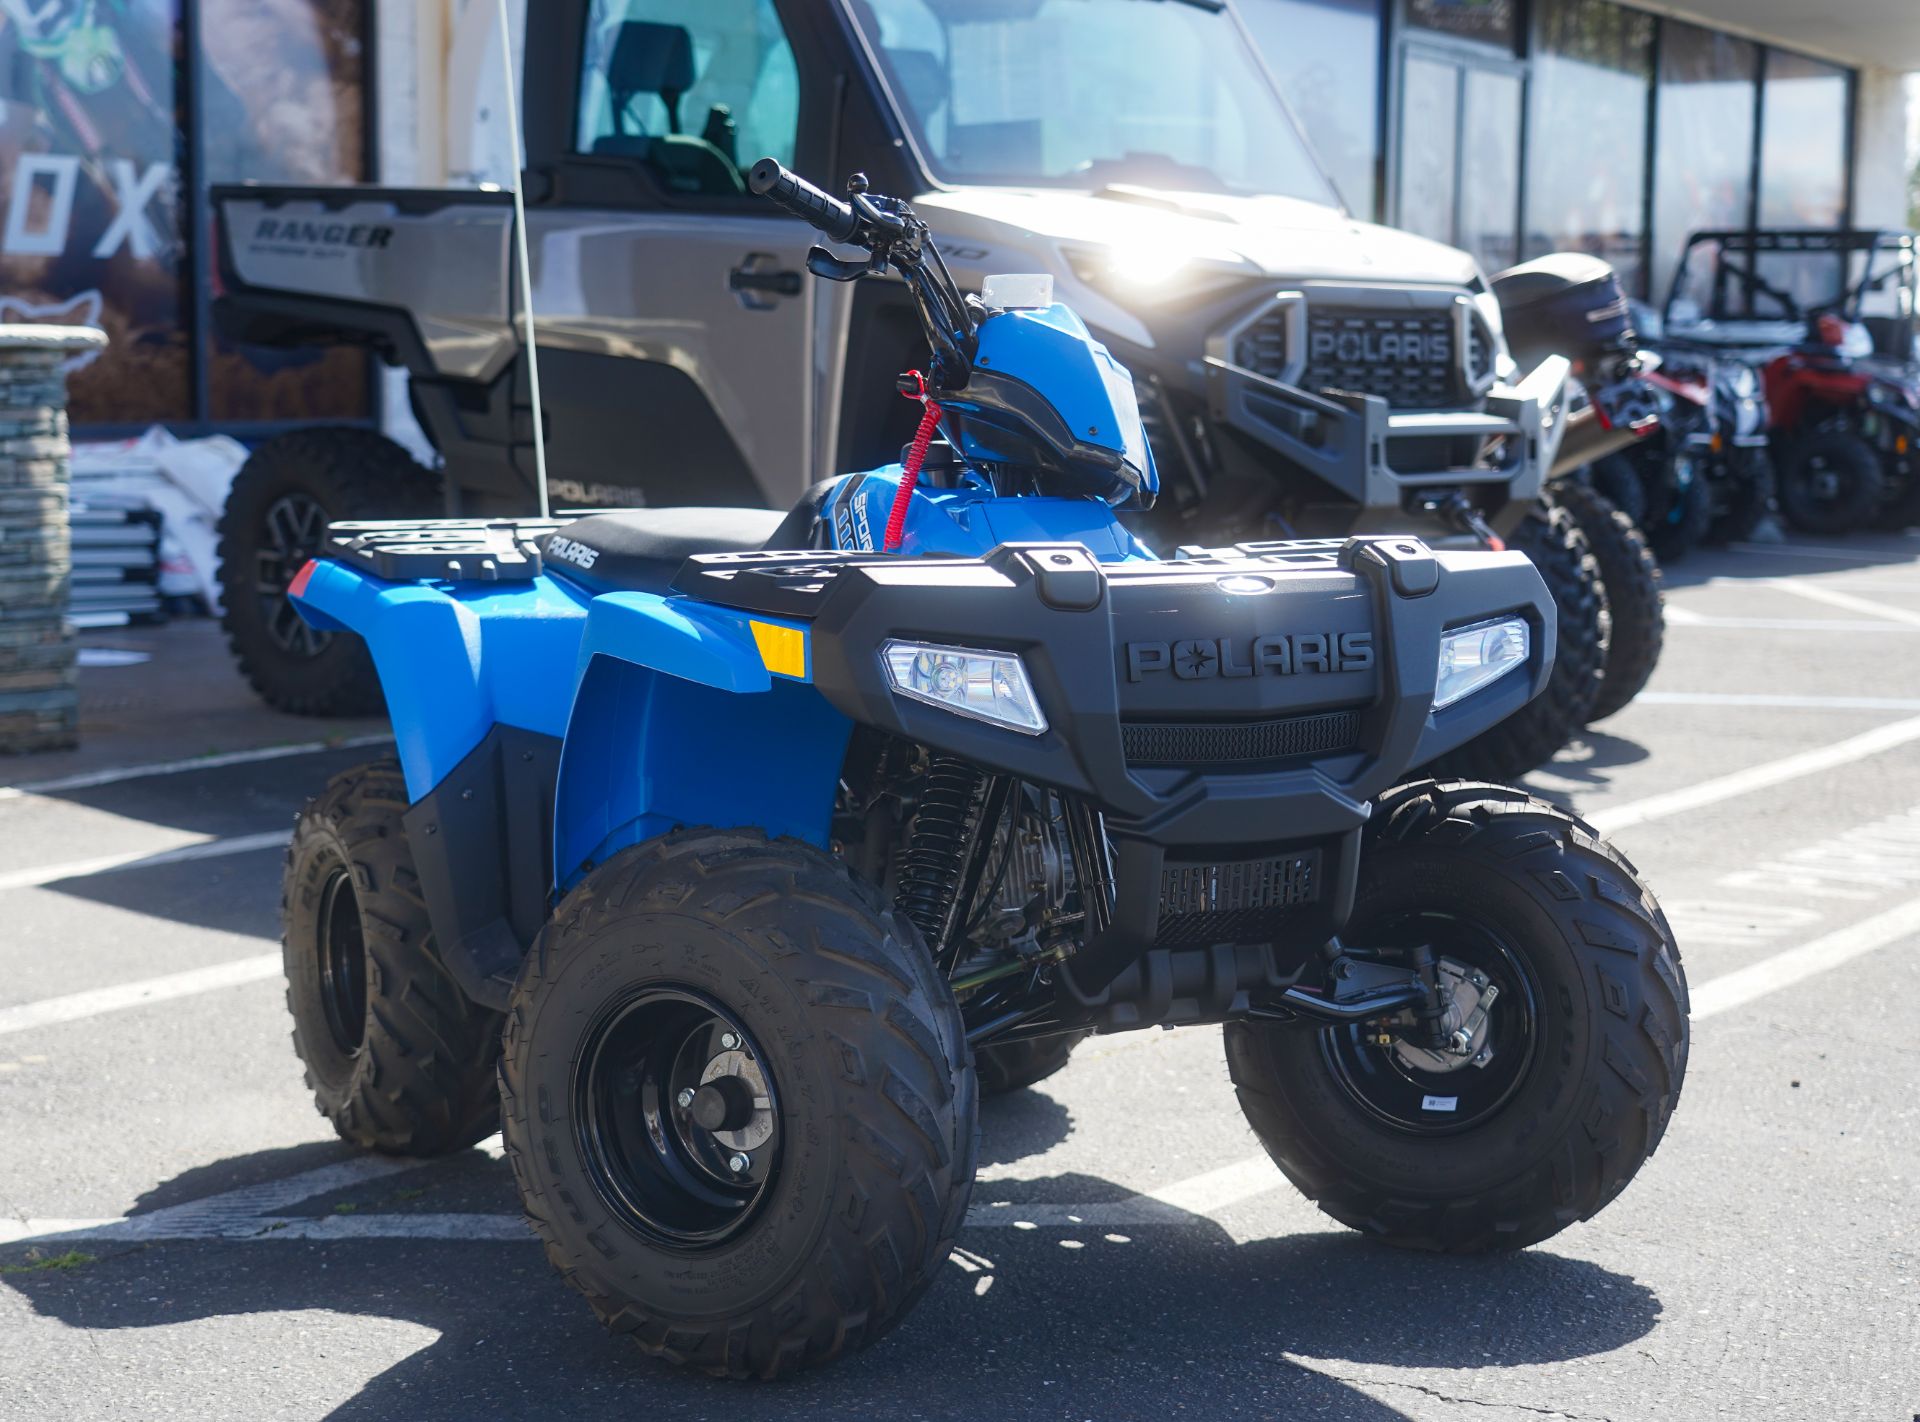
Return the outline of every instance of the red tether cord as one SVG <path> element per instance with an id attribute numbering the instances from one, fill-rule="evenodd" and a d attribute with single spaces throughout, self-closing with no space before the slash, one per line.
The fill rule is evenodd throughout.
<path id="1" fill-rule="evenodd" d="M 939 405 L 926 396 L 924 379 L 919 372 L 910 372 L 918 387 L 918 393 L 908 392 L 908 398 L 919 398 L 923 403 L 923 413 L 911 445 L 903 462 L 902 475 L 889 515 L 882 551 L 889 553 L 897 551 L 901 542 L 910 502 L 930 444 L 942 413 Z"/>

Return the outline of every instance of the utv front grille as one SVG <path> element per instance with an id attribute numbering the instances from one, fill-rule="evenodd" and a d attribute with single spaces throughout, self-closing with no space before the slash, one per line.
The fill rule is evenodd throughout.
<path id="1" fill-rule="evenodd" d="M 1171 866 L 1163 870 L 1155 946 L 1175 948 L 1231 943 L 1269 943 L 1283 931 L 1289 911 L 1318 900 L 1321 890 L 1321 855 L 1318 849 L 1283 857 L 1211 865 Z"/>
<path id="2" fill-rule="evenodd" d="M 1362 721 L 1358 710 L 1340 711 L 1251 722 L 1125 722 L 1122 728 L 1124 753 L 1130 766 L 1173 767 L 1214 771 L 1251 771 L 1267 765 L 1299 758 L 1336 754 L 1358 748 Z"/>
<path id="3" fill-rule="evenodd" d="M 1333 309 L 1313 306 L 1308 311 L 1306 365 L 1301 384 L 1310 390 L 1351 392 L 1383 398 L 1392 408 L 1409 410 L 1446 408 L 1461 403 L 1455 317 L 1452 307 L 1417 313 Z"/>

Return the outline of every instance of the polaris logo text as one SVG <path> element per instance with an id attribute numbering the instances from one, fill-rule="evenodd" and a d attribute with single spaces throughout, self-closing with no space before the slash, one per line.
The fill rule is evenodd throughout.
<path id="1" fill-rule="evenodd" d="M 583 570 L 592 569 L 599 555 L 599 551 L 568 538 L 555 536 L 549 540 L 546 551 L 549 556 L 571 564 Z"/>
<path id="2" fill-rule="evenodd" d="M 1344 329 L 1337 331 L 1317 329 L 1312 332 L 1309 342 L 1311 361 L 1319 363 L 1332 359 L 1343 364 L 1408 364 L 1445 363 L 1450 359 L 1450 342 L 1444 334 L 1415 331 L 1384 331 Z"/>
<path id="3" fill-rule="evenodd" d="M 1128 681 L 1138 682 L 1151 675 L 1170 673 L 1178 679 L 1241 678 L 1265 674 L 1288 675 L 1305 673 L 1363 671 L 1375 665 L 1371 631 L 1261 636 L 1253 639 L 1186 639 L 1169 642 L 1128 642 L 1125 648 Z"/>

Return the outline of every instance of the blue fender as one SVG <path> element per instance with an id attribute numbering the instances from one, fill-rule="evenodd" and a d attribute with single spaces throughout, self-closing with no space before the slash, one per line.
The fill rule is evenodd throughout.
<path id="1" fill-rule="evenodd" d="M 593 602 L 579 652 L 578 677 L 559 770 L 554 817 L 554 878 L 561 893 L 619 850 L 682 825 L 751 826 L 825 847 L 851 723 L 814 689 L 804 626 L 638 591 L 604 595 Z"/>
<path id="2" fill-rule="evenodd" d="M 480 743 L 496 723 L 557 737 L 566 730 L 581 634 L 587 622 L 587 597 L 551 578 L 495 583 L 391 582 L 334 560 L 311 563 L 291 591 L 296 607 L 308 622 L 322 631 L 352 631 L 365 638 L 382 682 L 410 797 L 417 801 L 431 790 Z"/>

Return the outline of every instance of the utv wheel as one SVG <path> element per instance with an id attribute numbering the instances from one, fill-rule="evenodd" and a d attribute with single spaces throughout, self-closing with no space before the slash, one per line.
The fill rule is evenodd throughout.
<path id="1" fill-rule="evenodd" d="M 1754 447 L 1736 451 L 1728 457 L 1724 475 L 1715 483 L 1716 511 L 1706 539 L 1709 543 L 1722 544 L 1749 541 L 1772 510 L 1775 496 L 1775 478 L 1771 458 L 1766 448 Z"/>
<path id="2" fill-rule="evenodd" d="M 375 715 L 384 707 L 379 684 L 364 643 L 354 634 L 316 632 L 300 618 L 285 594 L 294 575 L 321 548 L 328 523 L 350 519 L 428 516 L 437 509 L 439 480 L 401 447 L 370 429 L 316 428 L 279 435 L 255 449 L 234 480 L 219 527 L 219 578 L 224 606 L 222 622 L 242 674 L 268 705 L 301 716 Z"/>
<path id="3" fill-rule="evenodd" d="M 1660 477 L 1647 493 L 1646 511 L 1639 523 L 1654 553 L 1663 564 L 1677 562 L 1706 537 L 1713 519 L 1712 493 L 1699 461 L 1692 454 L 1679 454 L 1660 473 Z"/>
<path id="4" fill-rule="evenodd" d="M 1647 496 L 1644 482 L 1634 459 L 1625 453 L 1615 453 L 1598 460 L 1588 470 L 1588 481 L 1594 489 L 1638 525 L 1644 525 L 1647 511 Z"/>
<path id="5" fill-rule="evenodd" d="M 394 1154 L 427 1155 L 461 1149 L 492 1133 L 499 1113 L 495 1073 L 501 1018 L 468 1000 L 440 962 L 401 821 L 408 802 L 399 767 L 378 761 L 340 774 L 301 814 L 287 855 L 283 896 L 283 948 L 294 1043 L 318 1108 L 344 1139 L 362 1147 Z"/>
<path id="6" fill-rule="evenodd" d="M 1794 527 L 1809 533 L 1828 535 L 1844 534 L 1866 526 L 1879 510 L 1885 491 L 1884 474 L 1876 451 L 1846 427 L 1831 427 L 1815 431 L 1792 446 L 1777 471 L 1779 504 L 1783 518 Z"/>
<path id="7" fill-rule="evenodd" d="M 1557 649 L 1553 668 L 1543 691 L 1513 715 L 1435 761 L 1427 770 L 1443 776 L 1512 780 L 1547 762 L 1590 721 L 1601 689 L 1608 647 L 1608 608 L 1600 570 L 1570 510 L 1557 504 L 1543 504 L 1528 514 L 1508 540 L 1508 548 L 1526 553 L 1541 573 L 1557 612 Z"/>
<path id="8" fill-rule="evenodd" d="M 831 858 L 809 847 L 745 832 L 692 831 L 637 846 L 595 870 L 563 902 L 524 969 L 509 1011 L 501 1069 L 504 1138 L 525 1208 L 554 1266 L 614 1331 L 631 1335 L 645 1352 L 715 1375 L 774 1377 L 869 1344 L 899 1320 L 935 1277 L 963 1220 L 977 1153 L 977 1087 L 957 1006 L 916 931 Z"/>
<path id="9" fill-rule="evenodd" d="M 976 1048 L 975 1059 L 981 1093 L 985 1095 L 1002 1094 L 1032 1086 L 1054 1075 L 1066 1066 L 1074 1049 L 1091 1034 L 1088 1030 Z"/>
<path id="10" fill-rule="evenodd" d="M 1611 618 L 1610 636 L 1600 691 L 1589 719 L 1598 721 L 1621 710 L 1643 690 L 1657 665 L 1664 643 L 1664 614 L 1660 566 L 1639 527 L 1593 489 L 1571 482 L 1555 489 L 1555 496 L 1574 517 L 1587 541 L 1600 572 Z"/>
<path id="11" fill-rule="evenodd" d="M 1485 785 L 1420 782 L 1383 796 L 1366 831 L 1356 913 L 1341 939 L 1350 945 L 1393 949 L 1428 943 L 1445 972 L 1498 987 L 1473 1059 L 1446 1057 L 1411 1046 L 1399 1027 L 1232 1024 L 1225 1029 L 1229 1069 L 1246 1117 L 1281 1170 L 1331 1217 L 1392 1245 L 1463 1253 L 1526 1247 L 1596 1213 L 1620 1192 L 1658 1145 L 1678 1100 L 1688 1053 L 1687 988 L 1667 920 L 1626 860 L 1580 822 L 1518 791 Z"/>

